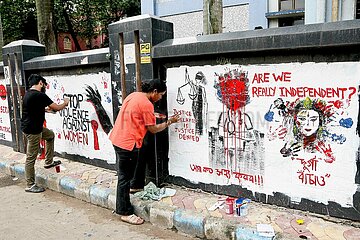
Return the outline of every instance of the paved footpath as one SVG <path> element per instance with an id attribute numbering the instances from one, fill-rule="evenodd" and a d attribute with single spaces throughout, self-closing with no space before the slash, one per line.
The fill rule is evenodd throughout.
<path id="1" fill-rule="evenodd" d="M 307 212 L 289 209 L 253 202 L 248 204 L 248 214 L 242 217 L 226 214 L 224 209 L 207 210 L 216 203 L 221 196 L 196 190 L 173 186 L 167 186 L 177 190 L 173 197 L 164 198 L 160 201 L 143 200 L 133 196 L 131 198 L 136 214 L 155 225 L 167 229 L 175 229 L 181 233 L 195 237 L 210 239 L 258 240 L 281 239 L 356 240 L 360 240 L 360 223 L 336 218 L 312 214 Z M 55 156 L 54 160 L 61 160 L 63 169 L 57 174 L 54 169 L 43 169 L 44 161 L 36 161 L 36 180 L 38 184 L 53 190 L 111 210 L 115 209 L 117 176 L 115 172 L 105 169 L 61 158 Z M 9 147 L 0 145 L 0 171 L 19 178 L 24 178 L 24 171 L 25 155 L 14 151 Z M 258 224 L 271 225 L 276 234 L 273 238 L 261 236 L 257 230 Z M 298 224 L 300 219 L 304 223 Z"/>

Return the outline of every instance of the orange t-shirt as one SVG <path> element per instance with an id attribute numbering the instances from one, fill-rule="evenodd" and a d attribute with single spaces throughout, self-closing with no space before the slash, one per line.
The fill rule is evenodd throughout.
<path id="1" fill-rule="evenodd" d="M 143 139 L 147 131 L 146 126 L 156 125 L 156 119 L 154 113 L 154 106 L 149 100 L 144 93 L 140 92 L 133 92 L 125 98 L 119 113 L 115 122 L 114 127 L 111 132 L 109 138 L 113 145 L 123 149 L 131 151 L 134 147 L 139 148 L 142 146 Z"/>

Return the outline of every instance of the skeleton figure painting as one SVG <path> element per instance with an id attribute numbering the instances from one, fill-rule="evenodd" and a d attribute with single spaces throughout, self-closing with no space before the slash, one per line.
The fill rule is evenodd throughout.
<path id="1" fill-rule="evenodd" d="M 215 79 L 214 86 L 217 98 L 223 105 L 223 110 L 220 114 L 217 123 L 217 127 L 212 127 L 209 133 L 209 141 L 210 151 L 209 156 L 210 162 L 210 166 L 229 169 L 233 172 L 240 172 L 259 176 L 259 184 L 261 184 L 264 171 L 264 148 L 263 146 L 264 134 L 254 129 L 251 117 L 246 112 L 245 107 L 250 101 L 248 89 L 249 82 L 247 76 L 247 72 L 240 69 L 233 69 L 221 74 L 217 74 Z"/>

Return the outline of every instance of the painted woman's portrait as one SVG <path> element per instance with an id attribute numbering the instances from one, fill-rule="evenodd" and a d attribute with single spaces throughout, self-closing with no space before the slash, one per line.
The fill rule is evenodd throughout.
<path id="1" fill-rule="evenodd" d="M 334 118 L 335 112 L 333 104 L 327 103 L 326 101 L 319 99 L 312 99 L 308 97 L 302 100 L 298 99 L 293 102 L 284 102 L 283 99 L 276 99 L 270 108 L 269 112 L 265 115 L 265 119 L 270 122 L 273 121 L 273 111 L 277 111 L 281 119 L 280 126 L 277 126 L 274 131 L 270 126 L 270 130 L 268 134 L 270 142 L 276 138 L 280 139 L 284 141 L 284 146 L 280 149 L 280 153 L 285 157 L 296 156 L 302 151 L 313 153 L 318 152 L 322 154 L 324 161 L 330 163 L 335 160 L 330 143 L 335 142 L 341 144 L 347 140 L 342 134 L 331 133 L 331 128 L 336 125 Z"/>

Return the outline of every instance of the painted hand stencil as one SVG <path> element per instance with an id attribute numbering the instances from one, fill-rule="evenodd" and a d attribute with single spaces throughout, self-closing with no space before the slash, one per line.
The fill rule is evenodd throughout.
<path id="1" fill-rule="evenodd" d="M 94 89 L 90 86 L 86 86 L 85 91 L 86 89 L 87 95 L 86 93 L 87 101 L 91 103 L 92 103 L 93 107 L 94 107 L 99 120 L 101 126 L 106 134 L 108 134 L 113 127 L 109 117 L 101 103 L 101 96 L 97 88 Z"/>

